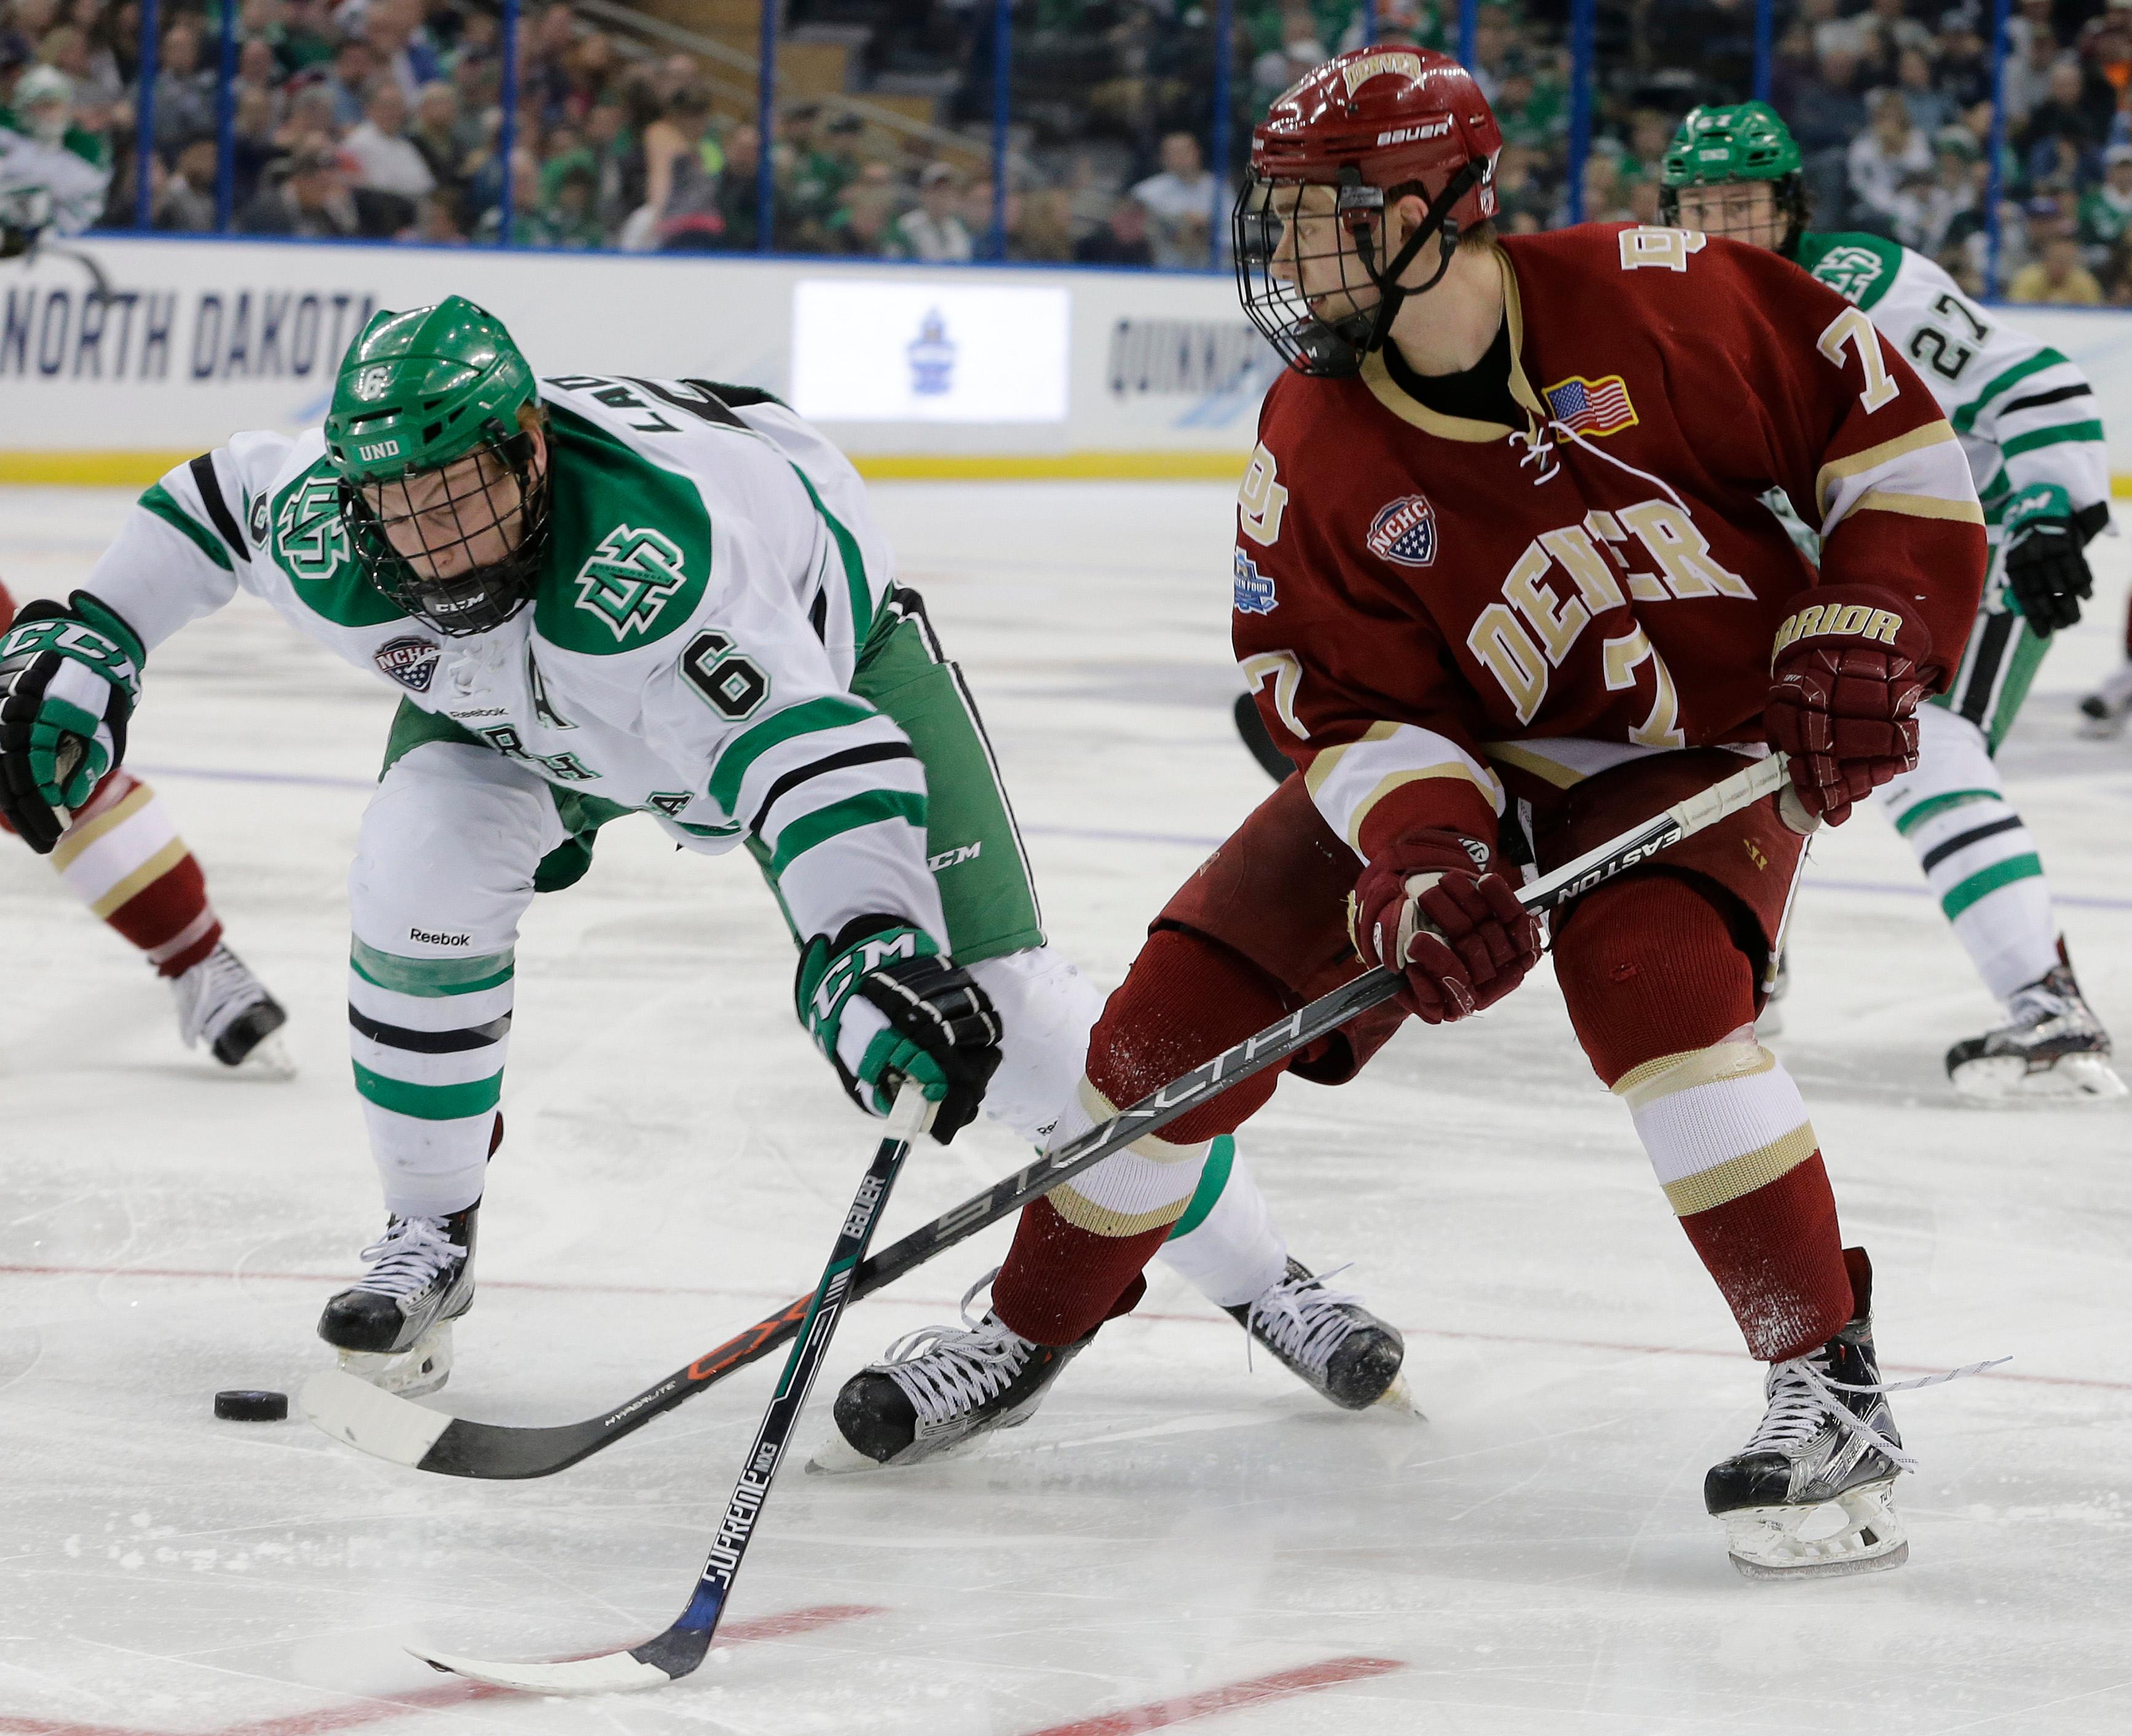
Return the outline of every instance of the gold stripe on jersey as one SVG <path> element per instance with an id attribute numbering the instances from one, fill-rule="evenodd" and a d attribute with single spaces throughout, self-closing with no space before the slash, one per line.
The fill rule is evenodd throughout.
<path id="1" fill-rule="evenodd" d="M 1874 489 L 1860 498 L 1853 506 L 1852 511 L 1881 511 L 1917 517 L 1983 525 L 1984 519 L 1981 506 L 1975 502 L 1942 499 L 1939 497 Z"/>
<path id="2" fill-rule="evenodd" d="M 1357 741 L 1324 750 L 1314 757 L 1305 775 L 1305 788 L 1327 821 L 1360 855 L 1360 832 L 1372 809 L 1396 789 L 1415 782 L 1441 778 L 1471 783 L 1495 813 L 1501 813 L 1505 799 L 1500 780 L 1441 734 L 1411 725 L 1381 721 L 1371 726 Z M 1411 762 L 1422 755 L 1429 756 L 1419 765 Z"/>
<path id="3" fill-rule="evenodd" d="M 1910 455 L 1943 444 L 1959 448 L 1954 432 L 1944 420 L 1938 420 L 1841 459 L 1832 460 L 1820 468 L 1815 483 L 1817 509 L 1826 521 L 1831 489 L 1837 483 L 1894 463 Z M 1962 465 L 1964 477 L 1968 474 L 1966 459 Z"/>
<path id="4" fill-rule="evenodd" d="M 1665 1193 L 1677 1215 L 1683 1217 L 1726 1205 L 1779 1179 L 1814 1155 L 1819 1145 L 1811 1125 L 1807 1123 L 1758 1149 L 1664 1186 Z"/>

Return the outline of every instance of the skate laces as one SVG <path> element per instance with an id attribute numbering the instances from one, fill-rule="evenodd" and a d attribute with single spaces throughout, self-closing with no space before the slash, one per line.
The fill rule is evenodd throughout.
<path id="1" fill-rule="evenodd" d="M 972 1409 L 993 1398 L 1021 1371 L 1033 1347 L 988 1312 L 981 1319 L 972 1319 L 968 1306 L 998 1273 L 996 1268 L 969 1288 L 959 1305 L 963 1326 L 935 1326 L 920 1328 L 892 1342 L 876 1366 L 885 1371 L 911 1402 L 921 1426 L 940 1422 L 958 1412 Z"/>
<path id="2" fill-rule="evenodd" d="M 174 990 L 179 1004 L 182 1035 L 189 1047 L 197 1046 L 201 1038 L 218 1036 L 218 1024 L 226 1024 L 236 1013 L 265 993 L 244 963 L 223 942 L 218 942 L 209 957 L 174 981 Z"/>
<path id="3" fill-rule="evenodd" d="M 1325 1280 L 1349 1268 L 1343 1265 L 1320 1276 L 1289 1272 L 1251 1304 L 1246 1316 L 1247 1329 L 1254 1336 L 1262 1333 L 1270 1346 L 1323 1378 L 1332 1355 L 1361 1324 L 1343 1311 L 1361 1304 L 1360 1295 L 1331 1288 Z M 1251 1340 L 1246 1338 L 1247 1364 Z"/>
<path id="4" fill-rule="evenodd" d="M 1812 1440 L 1828 1419 L 1836 1422 L 1840 1431 L 1880 1454 L 1903 1471 L 1915 1472 L 1917 1460 L 1898 1441 L 1855 1412 L 1837 1396 L 1840 1393 L 1882 1395 L 1918 1389 L 1977 1374 L 2012 1360 L 2004 1356 L 1901 1382 L 1846 1383 L 1825 1374 L 1814 1361 L 1814 1354 L 1771 1364 L 1768 1379 L 1768 1407 L 1764 1419 L 1741 1451 L 1743 1455 L 1766 1450 L 1781 1451 Z"/>
<path id="5" fill-rule="evenodd" d="M 385 1235 L 363 1249 L 361 1258 L 372 1266 L 353 1288 L 396 1297 L 418 1294 L 455 1259 L 463 1258 L 464 1250 L 449 1237 L 440 1218 L 418 1217 L 390 1219 Z"/>

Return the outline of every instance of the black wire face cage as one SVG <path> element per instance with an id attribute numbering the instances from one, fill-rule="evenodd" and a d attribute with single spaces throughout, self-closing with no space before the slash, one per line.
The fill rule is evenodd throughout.
<path id="1" fill-rule="evenodd" d="M 1246 315 L 1290 368 L 1313 377 L 1343 377 L 1358 372 L 1366 356 L 1382 346 L 1402 301 L 1433 288 L 1450 266 L 1460 231 L 1448 213 L 1491 167 L 1477 158 L 1451 177 L 1393 257 L 1382 258 L 1386 204 L 1424 190 L 1417 183 L 1388 189 L 1365 184 L 1351 167 L 1337 184 L 1269 180 L 1252 170 L 1241 191 L 1232 216 L 1233 248 L 1240 300 Z M 1332 209 L 1298 225 L 1296 243 L 1276 263 L 1286 228 L 1313 185 L 1335 194 Z M 1402 285 L 1404 273 L 1433 237 L 1438 242 L 1438 266 L 1424 283 Z"/>
<path id="2" fill-rule="evenodd" d="M 368 583 L 392 602 L 448 637 L 470 636 L 505 624 L 534 600 L 548 535 L 550 494 L 545 477 L 534 472 L 535 440 L 529 432 L 493 434 L 476 451 L 479 464 L 453 461 L 465 472 L 449 492 L 415 512 L 409 484 L 419 472 L 379 482 L 341 484 L 341 513 L 355 561 Z M 511 552 L 500 559 L 459 568 L 444 576 L 425 575 L 394 546 L 391 533 L 395 526 L 411 524 L 430 563 L 449 568 L 452 551 L 499 530 Z M 493 485 L 507 475 L 516 479 L 517 502 L 499 513 Z"/>
<path id="3" fill-rule="evenodd" d="M 1385 190 L 1360 185 L 1338 187 L 1333 210 L 1312 220 L 1313 251 L 1292 250 L 1276 271 L 1275 257 L 1288 225 L 1313 184 L 1264 179 L 1252 172 L 1240 192 L 1232 215 L 1233 254 L 1241 307 L 1288 367 L 1313 377 L 1342 377 L 1357 372 L 1368 351 L 1382 293 L 1352 238 L 1356 228 L 1380 233 Z M 1331 317 L 1315 309 L 1302 288 L 1305 281 L 1325 290 L 1318 296 Z"/>
<path id="4" fill-rule="evenodd" d="M 1718 190 L 1729 186 L 1769 185 L 1772 189 L 1779 213 L 1785 220 L 1785 228 L 1774 250 L 1786 259 L 1795 259 L 1810 217 L 1810 199 L 1801 174 L 1792 173 L 1764 182 L 1745 181 L 1718 182 L 1697 185 L 1706 190 Z M 1680 188 L 1662 187 L 1659 195 L 1659 219 L 1665 227 L 1679 227 Z M 1702 233 L 1725 238 L 1740 238 L 1744 233 L 1721 223 L 1702 225 Z"/>

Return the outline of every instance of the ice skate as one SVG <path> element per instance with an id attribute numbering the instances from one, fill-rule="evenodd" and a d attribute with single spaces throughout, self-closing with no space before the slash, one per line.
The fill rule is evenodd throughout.
<path id="1" fill-rule="evenodd" d="M 1980 1036 L 1955 1044 L 1946 1054 L 1946 1067 L 1957 1094 L 1968 1101 L 1997 1105 L 2034 1102 L 2100 1102 L 2124 1098 L 2127 1087 L 2108 1062 L 2113 1048 L 2108 1033 L 2086 1002 L 2061 946 L 2061 962 L 2039 981 L 2017 991 L 2007 1004 L 2007 1022 Z"/>
<path id="2" fill-rule="evenodd" d="M 1261 1345 L 1320 1394 L 1342 1409 L 1361 1410 L 1379 1404 L 1412 1410 L 1412 1398 L 1400 1377 L 1405 1345 L 1399 1331 L 1362 1307 L 1360 1297 L 1332 1288 L 1291 1257 L 1282 1276 L 1258 1298 L 1226 1309 Z"/>
<path id="3" fill-rule="evenodd" d="M 963 1298 L 963 1327 L 923 1327 L 891 1344 L 882 1360 L 847 1380 L 833 1405 L 834 1430 L 808 1467 L 817 1473 L 836 1473 L 914 1464 L 945 1454 L 996 1429 L 1017 1427 L 1029 1420 L 1058 1376 L 1095 1334 L 1064 1348 L 1040 1346 L 1014 1333 L 987 1310 L 981 1320 L 971 1320 L 968 1305 L 996 1273 L 987 1273 Z"/>
<path id="4" fill-rule="evenodd" d="M 451 1369 L 451 1323 L 468 1312 L 473 1298 L 473 1261 L 479 1202 L 446 1216 L 390 1217 L 386 1235 L 362 1251 L 369 1268 L 360 1281 L 330 1298 L 319 1323 L 319 1336 L 339 1352 L 341 1366 L 348 1373 L 390 1392 L 411 1398 L 435 1391 L 445 1384 Z"/>
<path id="5" fill-rule="evenodd" d="M 1857 1313 L 1841 1331 L 1813 1353 L 1769 1365 L 1765 1383 L 1767 1408 L 1762 1422 L 1740 1453 L 1712 1468 L 1705 1479 L 1706 1508 L 1725 1521 L 1731 1560 L 1750 1580 L 1823 1576 L 1893 1569 L 1907 1559 L 1907 1539 L 1891 1500 L 1894 1480 L 1914 1463 L 1903 1449 L 1880 1380 L 1870 1326 L 1870 1264 L 1862 1249 L 1846 1249 Z"/>
<path id="6" fill-rule="evenodd" d="M 2082 717 L 2081 735 L 2090 739 L 2112 739 L 2121 733 L 2132 713 L 2132 660 L 2119 665 L 2094 691 L 2080 700 Z"/>
<path id="7" fill-rule="evenodd" d="M 287 1021 L 286 1011 L 228 944 L 218 942 L 207 957 L 171 981 L 182 1036 L 189 1048 L 206 1043 L 215 1059 L 225 1067 L 278 1080 L 293 1077 L 295 1067 L 276 1033 Z"/>

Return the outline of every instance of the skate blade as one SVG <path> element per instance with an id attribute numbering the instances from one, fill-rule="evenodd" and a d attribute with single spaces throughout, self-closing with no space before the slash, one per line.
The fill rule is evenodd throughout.
<path id="1" fill-rule="evenodd" d="M 384 1391 L 410 1399 L 436 1392 L 447 1383 L 452 1367 L 451 1322 L 444 1321 L 433 1326 L 404 1351 L 383 1353 L 363 1353 L 342 1350 L 338 1352 L 340 1367 L 349 1374 Z"/>
<path id="2" fill-rule="evenodd" d="M 1365 1411 L 1385 1411 L 1400 1416 L 1426 1420 L 1424 1413 L 1421 1411 L 1402 1372 L 1396 1376 L 1385 1392 L 1369 1406 L 1365 1408 Z"/>
<path id="3" fill-rule="evenodd" d="M 2092 1105 L 2115 1101 L 2128 1096 L 2126 1085 L 2105 1059 L 2093 1054 L 2070 1054 L 2059 1057 L 2052 1066 L 2032 1071 L 2024 1058 L 2012 1056 L 1984 1057 L 1963 1063 L 1952 1071 L 1949 1077 L 1958 1098 L 1979 1106 L 2001 1107 L 2044 1105 Z"/>
<path id="4" fill-rule="evenodd" d="M 300 1072 L 294 1058 L 278 1033 L 270 1033 L 261 1039 L 235 1067 L 228 1069 L 232 1075 L 274 1082 L 293 1080 Z"/>
<path id="5" fill-rule="evenodd" d="M 992 1435 L 1012 1424 L 1002 1423 L 993 1428 L 968 1434 L 952 1442 L 926 1450 L 906 1449 L 903 1454 L 886 1461 L 877 1460 L 856 1450 L 833 1425 L 827 1438 L 808 1460 L 804 1470 L 808 1475 L 845 1476 L 870 1472 L 900 1471 L 977 1455 Z"/>
<path id="6" fill-rule="evenodd" d="M 1826 1577 L 1889 1570 L 1902 1565 L 1908 1558 L 1907 1537 L 1892 1502 L 1893 1478 L 1849 1490 L 1833 1499 L 1809 1506 L 1750 1508 L 1724 1515 L 1730 1559 L 1742 1576 L 1756 1580 Z"/>

